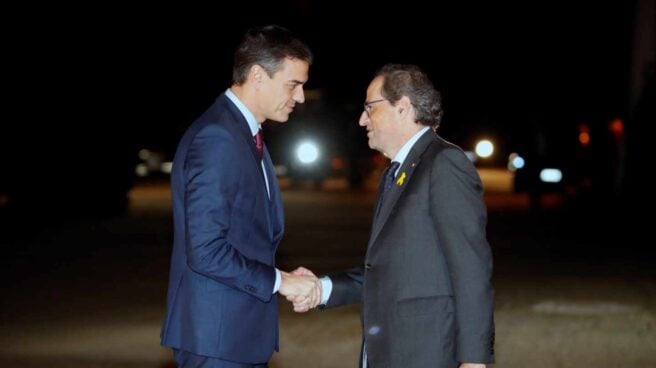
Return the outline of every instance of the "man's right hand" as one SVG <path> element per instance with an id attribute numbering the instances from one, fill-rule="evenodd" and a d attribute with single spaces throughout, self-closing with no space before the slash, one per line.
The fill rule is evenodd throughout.
<path id="1" fill-rule="evenodd" d="M 302 267 L 295 270 L 291 273 L 281 271 L 281 283 L 279 292 L 294 304 L 294 311 L 301 313 L 309 310 L 317 306 L 321 300 L 321 284 L 317 277 L 310 271 Z"/>

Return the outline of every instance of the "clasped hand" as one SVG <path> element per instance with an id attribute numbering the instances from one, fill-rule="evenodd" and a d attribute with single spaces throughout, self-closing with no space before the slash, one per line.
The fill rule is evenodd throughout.
<path id="1" fill-rule="evenodd" d="M 322 294 L 321 282 L 311 271 L 303 267 L 300 267 L 290 273 L 281 271 L 281 284 L 279 289 L 279 293 L 285 296 L 287 300 L 293 303 L 294 311 L 299 313 L 306 312 L 311 309 L 316 307 L 321 302 Z"/>

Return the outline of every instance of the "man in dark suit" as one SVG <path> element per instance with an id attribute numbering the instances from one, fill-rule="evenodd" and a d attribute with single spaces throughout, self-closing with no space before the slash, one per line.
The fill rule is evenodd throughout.
<path id="1" fill-rule="evenodd" d="M 441 96 L 427 77 L 418 67 L 410 65 L 386 65 L 376 75 L 367 90 L 367 98 L 359 123 L 366 128 L 370 148 L 380 151 L 392 160 L 392 165 L 383 174 L 364 266 L 322 278 L 322 304 L 327 308 L 357 302 L 362 302 L 363 342 L 362 365 L 370 368 L 483 367 L 494 360 L 493 288 L 491 284 L 492 266 L 491 250 L 486 239 L 486 210 L 483 200 L 483 188 L 476 170 L 460 148 L 444 140 L 435 133 L 442 116 Z M 302 311 L 317 306 L 306 298 L 287 297 Z M 300 269 L 294 273 L 311 275 L 310 270 Z"/>
<path id="2" fill-rule="evenodd" d="M 266 119 L 285 123 L 297 103 L 304 103 L 303 85 L 307 81 L 312 55 L 308 47 L 285 29 L 275 25 L 248 30 L 235 53 L 232 84 L 201 117 L 190 126 L 180 141 L 173 164 L 171 183 L 175 234 L 171 262 L 166 314 L 161 333 L 162 344 L 173 348 L 175 359 L 180 367 L 201 367 L 224 368 L 265 367 L 274 350 L 278 350 L 278 308 L 275 293 L 305 295 L 316 290 L 317 281 L 310 276 L 296 276 L 275 269 L 275 253 L 283 232 L 283 211 L 279 189 L 271 160 L 261 138 L 261 125 Z"/>

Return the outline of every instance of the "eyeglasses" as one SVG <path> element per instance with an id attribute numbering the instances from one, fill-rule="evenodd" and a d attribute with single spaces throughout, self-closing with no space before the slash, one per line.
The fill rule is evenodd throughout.
<path id="1" fill-rule="evenodd" d="M 364 110 L 369 118 L 372 110 L 372 105 L 379 102 L 386 101 L 386 99 L 380 99 L 376 100 L 370 101 L 365 101 L 363 105 L 364 106 Z"/>

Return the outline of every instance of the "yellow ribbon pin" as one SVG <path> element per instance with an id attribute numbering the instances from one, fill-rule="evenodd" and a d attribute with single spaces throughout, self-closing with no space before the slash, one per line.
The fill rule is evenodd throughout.
<path id="1" fill-rule="evenodd" d="M 405 181 L 406 173 L 404 172 L 402 172 L 398 179 L 397 178 L 396 184 L 400 186 L 403 185 L 404 179 Z"/>

